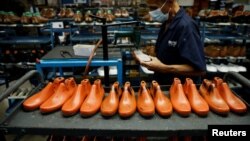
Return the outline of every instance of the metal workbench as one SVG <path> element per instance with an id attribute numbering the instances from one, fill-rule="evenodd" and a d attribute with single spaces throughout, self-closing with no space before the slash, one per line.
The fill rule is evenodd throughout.
<path id="1" fill-rule="evenodd" d="M 100 113 L 88 118 L 81 117 L 79 113 L 74 116 L 70 117 L 66 117 L 62 116 L 61 111 L 58 111 L 50 114 L 42 115 L 39 110 L 37 110 L 30 112 L 25 112 L 22 108 L 22 101 L 16 109 L 16 112 L 13 112 L 2 120 L 0 124 L 0 133 L 5 134 L 42 134 L 75 135 L 80 136 L 84 135 L 105 136 L 151 136 L 158 137 L 162 136 L 179 135 L 192 135 L 197 136 L 202 135 L 206 135 L 208 129 L 208 125 L 250 125 L 250 111 L 242 115 L 235 114 L 231 112 L 226 116 L 218 115 L 210 111 L 207 117 L 200 117 L 193 113 L 192 113 L 187 117 L 182 117 L 174 112 L 170 117 L 166 118 L 161 117 L 157 114 L 150 118 L 145 118 L 136 113 L 130 118 L 126 119 L 120 118 L 118 114 L 110 118 L 105 118 L 100 115 Z M 0 97 L 0 102 L 24 82 L 30 78 L 34 75 L 39 76 L 40 80 L 42 80 L 42 78 L 37 71 L 33 71 L 28 73 L 20 79 L 12 86 L 3 93 Z M 248 87 L 250 85 L 249 81 L 242 81 L 242 84 Z M 249 108 L 249 102 L 248 105 Z"/>

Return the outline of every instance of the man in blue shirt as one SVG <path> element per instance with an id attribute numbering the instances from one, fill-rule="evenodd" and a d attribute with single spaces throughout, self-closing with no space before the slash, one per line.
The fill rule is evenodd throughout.
<path id="1" fill-rule="evenodd" d="M 173 82 L 173 78 L 176 77 L 180 78 L 184 82 L 185 77 L 189 77 L 193 79 L 195 83 L 200 83 L 201 76 L 205 74 L 206 70 L 206 66 L 204 53 L 203 48 L 203 43 L 202 43 L 198 26 L 192 18 L 186 14 L 185 9 L 181 8 L 176 0 L 147 0 L 148 6 L 153 5 L 157 5 L 158 9 L 150 12 L 149 13 L 152 18 L 157 21 L 162 22 L 162 25 L 157 39 L 155 51 L 157 57 L 151 57 L 151 61 L 145 62 L 141 62 L 141 64 L 150 70 L 154 71 L 154 79 L 160 83 L 161 85 L 170 84 Z"/>

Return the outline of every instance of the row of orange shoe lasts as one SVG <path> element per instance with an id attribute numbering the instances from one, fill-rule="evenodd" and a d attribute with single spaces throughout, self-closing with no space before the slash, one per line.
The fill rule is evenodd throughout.
<path id="1" fill-rule="evenodd" d="M 120 117 L 129 117 L 133 115 L 136 111 L 136 106 L 138 107 L 138 111 L 144 116 L 152 116 L 155 112 L 154 103 L 150 94 L 146 86 L 146 82 L 142 81 L 141 84 L 141 88 L 140 88 L 137 101 L 136 100 L 134 89 L 130 86 L 130 82 L 126 82 L 124 85 L 123 90 L 119 87 L 119 83 L 115 82 L 112 86 L 108 96 L 104 98 L 104 90 L 101 83 L 101 80 L 97 79 L 91 87 L 91 85 L 88 79 L 81 80 L 81 84 L 77 85 L 72 77 L 64 80 L 65 79 L 61 77 L 57 77 L 53 83 L 49 82 L 47 86 L 39 92 L 30 97 L 23 102 L 24 109 L 30 111 L 39 108 L 42 113 L 48 113 L 53 112 L 61 108 L 62 113 L 66 116 L 70 116 L 76 114 L 80 110 L 81 116 L 91 116 L 100 110 L 103 116 L 110 116 L 114 115 L 118 110 Z M 157 82 L 153 81 L 153 85 L 152 90 L 155 94 L 155 101 L 160 104 L 156 104 L 156 108 L 160 114 L 164 116 L 168 116 L 172 114 L 172 107 L 171 103 L 165 95 L 161 92 L 160 87 Z"/>
<path id="2" fill-rule="evenodd" d="M 207 115 L 209 110 L 210 110 L 218 114 L 225 115 L 227 115 L 230 111 L 241 114 L 241 113 L 245 113 L 247 111 L 247 107 L 243 101 L 233 94 L 227 83 L 222 80 L 222 79 L 218 77 L 214 77 L 213 81 L 207 80 L 209 79 L 204 79 L 202 83 L 199 88 L 199 92 L 197 89 L 195 85 L 191 79 L 187 78 L 185 83 L 183 86 L 178 78 L 175 78 L 173 83 L 170 89 L 170 95 L 171 101 L 175 110 L 182 115 L 187 116 L 191 112 L 191 108 L 197 114 L 201 116 L 203 116 Z"/>
<path id="3" fill-rule="evenodd" d="M 43 89 L 39 92 L 26 100 L 23 105 L 26 110 L 34 110 L 40 107 L 40 111 L 43 113 L 49 113 L 57 110 L 61 108 L 63 115 L 68 116 L 74 115 L 80 110 L 81 116 L 91 116 L 100 110 L 103 116 L 112 116 L 118 112 L 121 117 L 130 117 L 137 111 L 143 116 L 153 116 L 156 110 L 157 113 L 162 116 L 170 116 L 174 109 L 180 116 L 188 116 L 191 112 L 191 108 L 196 115 L 206 116 L 210 109 L 216 113 L 225 115 L 230 111 L 237 113 L 243 113 L 247 111 L 246 105 L 237 97 L 232 93 L 226 82 L 223 82 L 222 78 L 215 77 L 214 82 L 204 79 L 203 82 L 198 91 L 196 86 L 190 78 L 187 78 L 184 86 L 179 79 L 175 78 L 170 88 L 170 100 L 162 91 L 159 84 L 153 80 L 150 89 L 147 88 L 145 81 L 141 81 L 140 88 L 136 99 L 134 91 L 129 82 L 124 83 L 123 91 L 119 86 L 119 82 L 115 82 L 110 90 L 109 95 L 104 98 L 104 90 L 99 79 L 95 80 L 92 87 L 88 79 L 81 80 L 81 84 L 77 85 L 73 78 L 65 79 L 60 77 L 55 79 L 53 83 L 51 82 Z"/>
<path id="4" fill-rule="evenodd" d="M 81 112 L 90 114 L 92 113 L 88 113 L 90 108 L 91 110 L 95 109 L 97 110 L 92 111 L 90 111 L 94 113 L 99 109 L 95 107 L 99 107 L 101 103 L 102 99 L 104 95 L 104 90 L 101 83 L 101 80 L 95 80 L 94 85 L 93 83 L 92 87 L 88 79 L 81 80 L 81 84 L 77 85 L 73 77 L 66 79 L 62 77 L 57 77 L 53 82 L 49 82 L 42 90 L 30 97 L 26 100 L 24 101 L 23 105 L 25 109 L 30 111 L 39 108 L 42 113 L 48 113 L 53 112 L 61 108 L 64 115 L 72 115 L 79 111 L 80 106 L 81 108 Z M 85 101 L 82 105 L 82 103 L 85 98 Z"/>

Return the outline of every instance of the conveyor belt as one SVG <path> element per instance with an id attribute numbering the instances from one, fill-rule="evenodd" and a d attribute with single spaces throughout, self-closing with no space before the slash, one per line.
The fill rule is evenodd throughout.
<path id="1" fill-rule="evenodd" d="M 8 121 L 8 125 L 4 126 L 2 125 L 0 128 L 1 129 L 9 133 L 38 134 L 52 134 L 76 135 L 115 136 L 140 136 L 144 135 L 149 136 L 166 136 L 175 134 L 180 135 L 205 135 L 209 125 L 250 125 L 250 113 L 243 115 L 238 115 L 231 113 L 226 117 L 221 116 L 209 111 L 208 117 L 200 117 L 193 113 L 188 117 L 182 117 L 178 115 L 174 112 L 171 117 L 167 118 L 163 118 L 156 114 L 151 118 L 145 118 L 141 116 L 137 113 L 128 119 L 121 119 L 117 113 L 114 117 L 109 118 L 105 118 L 100 115 L 100 112 L 92 117 L 86 118 L 81 117 L 80 114 L 70 117 L 63 117 L 60 111 L 46 115 L 42 115 L 39 110 L 32 112 L 26 112 L 21 109 L 19 109 L 15 115 Z"/>
<path id="2" fill-rule="evenodd" d="M 25 112 L 20 106 L 15 113 L 6 120 L 1 124 L 0 122 L 0 133 L 7 134 L 52 134 L 75 135 L 79 136 L 84 135 L 107 136 L 153 136 L 157 137 L 161 136 L 178 135 L 195 135 L 193 136 L 205 135 L 207 131 L 209 125 L 250 125 L 250 114 L 249 109 L 246 114 L 241 115 L 235 114 L 231 112 L 226 116 L 218 115 L 210 111 L 207 117 L 200 117 L 193 113 L 190 114 L 189 117 L 182 117 L 174 112 L 170 117 L 166 118 L 161 117 L 157 114 L 150 118 L 145 118 L 136 113 L 130 118 L 126 119 L 120 118 L 118 114 L 110 118 L 105 118 L 100 115 L 100 113 L 88 118 L 81 117 L 79 113 L 71 117 L 63 117 L 61 111 L 59 111 L 45 115 L 41 114 L 39 110 L 37 110 L 30 112 Z M 10 93 L 17 88 L 31 76 L 39 73 L 32 72 L 27 74 L 22 78 L 16 81 L 18 82 L 12 86 L 1 95 L 0 101 Z M 167 89 L 163 87 L 163 89 L 167 95 L 168 94 Z M 135 87 L 136 93 L 138 91 Z"/>

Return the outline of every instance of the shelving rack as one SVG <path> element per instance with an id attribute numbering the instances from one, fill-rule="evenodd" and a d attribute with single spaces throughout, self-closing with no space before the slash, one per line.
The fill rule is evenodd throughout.
<path id="1" fill-rule="evenodd" d="M 54 39 L 51 33 L 49 36 L 32 35 L 22 36 L 16 35 L 12 36 L 8 36 L 8 32 L 6 35 L 6 37 L 2 37 L 0 40 L 0 44 L 16 45 L 25 44 L 33 44 L 31 45 L 40 44 L 50 44 L 52 49 L 54 46 Z M 0 24 L 0 28 L 1 27 L 6 29 L 7 27 L 8 29 L 13 28 L 19 27 L 30 28 L 37 28 L 38 32 L 41 32 L 39 31 L 42 27 L 43 28 L 50 26 L 49 24 Z"/>
<path id="2" fill-rule="evenodd" d="M 239 44 L 242 48 L 245 47 L 247 48 L 247 41 L 249 41 L 250 34 L 249 30 L 250 24 L 244 23 L 224 22 L 209 22 L 201 21 L 200 24 L 202 38 L 204 45 L 209 44 L 218 44 L 222 46 L 227 45 L 233 46 L 235 44 L 239 46 Z M 243 56 L 235 57 L 231 56 L 221 57 L 220 56 L 216 57 L 212 57 L 206 56 L 206 58 L 207 62 L 212 63 L 212 67 L 215 64 L 219 65 L 221 63 L 234 63 L 237 65 L 239 64 L 244 66 L 247 70 L 249 68 L 249 64 L 247 60 L 247 56 Z M 212 78 L 215 75 L 224 75 L 224 72 L 220 72 L 216 71 L 218 72 L 208 72 L 208 76 L 210 73 Z M 206 39 L 212 40 L 212 42 L 206 42 Z M 217 42 L 213 43 L 213 40 L 217 40 Z M 243 72 L 238 72 L 243 74 L 245 73 Z"/>
<path id="3" fill-rule="evenodd" d="M 223 23 L 219 23 L 205 22 L 201 22 L 201 28 L 202 38 L 205 43 L 205 38 L 215 39 L 226 40 L 233 40 L 238 39 L 243 40 L 243 44 L 244 44 L 247 42 L 245 41 L 249 39 L 249 34 L 247 28 L 250 27 L 250 24 L 242 23 L 243 24 L 230 22 Z M 228 29 L 226 30 L 224 29 L 228 27 L 241 28 L 243 28 L 243 31 L 240 33 L 236 31 L 235 31 Z M 230 34 L 212 33 L 215 32 L 220 32 L 218 31 L 225 32 L 230 32 L 232 33 Z M 220 31 L 218 27 L 222 28 L 222 31 L 220 28 Z M 211 33 L 207 33 L 209 32 L 213 32 Z"/>
<path id="4" fill-rule="evenodd" d="M 1 22 L 0 27 L 1 32 L 0 43 L 1 47 L 0 48 L 0 52 L 2 53 L 1 62 L 1 67 L 2 65 L 5 69 L 6 68 L 4 73 L 9 74 L 7 79 L 7 76 L 6 79 L 7 81 L 11 81 L 20 75 L 26 71 L 33 69 L 35 69 L 35 57 L 40 59 L 40 57 L 43 53 L 37 51 L 43 50 L 44 53 L 48 50 L 54 47 L 54 37 L 51 31 L 52 30 L 46 31 L 44 31 L 45 28 L 50 29 L 50 23 L 38 24 L 23 24 L 19 23 L 15 24 L 2 24 Z M 31 33 L 29 33 L 26 35 L 20 35 L 18 30 L 20 29 L 30 29 Z M 5 56 L 4 55 L 3 50 L 8 50 L 13 53 L 9 55 L 6 55 L 8 59 L 11 55 L 14 60 L 6 60 Z M 16 68 L 22 70 L 17 73 L 13 74 L 10 74 L 10 70 L 11 71 L 15 69 Z M 33 55 L 32 50 L 35 50 L 37 56 Z M 16 50 L 19 54 L 15 55 L 13 50 Z M 31 56 L 35 56 L 32 58 L 28 58 L 27 56 Z M 40 46 L 38 49 L 38 45 Z M 23 54 L 23 56 L 19 55 Z"/>

